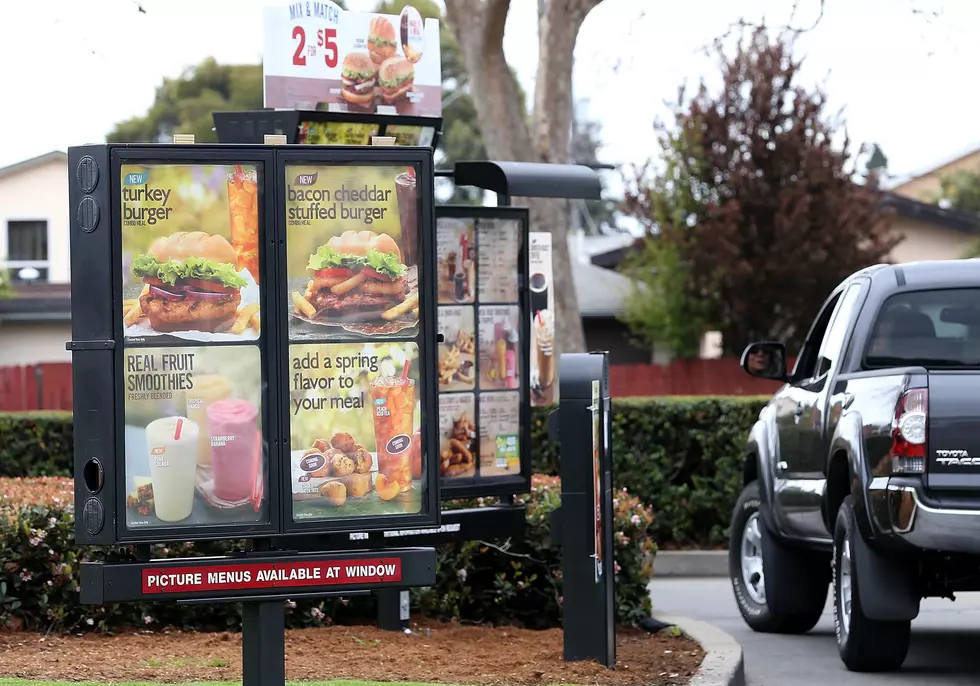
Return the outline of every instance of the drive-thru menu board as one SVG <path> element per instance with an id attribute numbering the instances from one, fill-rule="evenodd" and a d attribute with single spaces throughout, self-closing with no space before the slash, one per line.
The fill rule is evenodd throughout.
<path id="1" fill-rule="evenodd" d="M 286 278 L 289 286 L 288 308 L 290 477 L 292 519 L 297 522 L 372 515 L 410 515 L 420 513 L 423 501 L 421 384 L 423 363 L 419 358 L 419 322 L 422 299 L 419 277 L 420 256 L 418 165 L 290 164 L 285 165 Z"/>
<path id="2" fill-rule="evenodd" d="M 437 320 L 434 273 L 422 250 L 434 251 L 432 149 L 221 145 L 104 145 L 71 148 L 73 302 L 73 372 L 75 387 L 77 541 L 83 544 L 145 543 L 273 536 L 434 525 L 439 517 L 436 472 L 438 402 L 435 376 Z"/>
<path id="3" fill-rule="evenodd" d="M 527 477 L 528 468 L 522 458 L 527 449 L 526 431 L 530 406 L 526 346 L 529 321 L 524 315 L 526 290 L 520 286 L 526 277 L 527 239 L 526 215 L 520 210 L 485 208 L 439 208 L 437 223 L 437 257 L 438 320 L 442 341 L 439 346 L 440 472 L 444 494 L 452 495 L 474 484 L 484 489 L 495 480 L 520 492 L 519 482 Z"/>
<path id="4" fill-rule="evenodd" d="M 190 164 L 171 162 L 121 165 L 118 181 L 120 194 L 122 307 L 118 314 L 124 334 L 125 525 L 129 530 L 268 522 L 268 446 L 263 437 L 265 382 L 260 344 L 263 334 L 260 290 L 263 228 L 259 206 L 263 201 L 259 178 L 266 172 L 259 164 L 228 163 Z"/>

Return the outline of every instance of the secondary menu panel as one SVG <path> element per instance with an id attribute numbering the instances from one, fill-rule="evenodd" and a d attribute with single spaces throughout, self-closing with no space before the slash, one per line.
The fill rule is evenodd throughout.
<path id="1" fill-rule="evenodd" d="M 523 224 L 514 218 L 476 217 L 440 217 L 437 222 L 438 296 L 439 331 L 442 335 L 438 364 L 440 403 L 440 475 L 446 481 L 521 475 L 521 400 L 525 377 L 519 284 L 521 271 Z"/>

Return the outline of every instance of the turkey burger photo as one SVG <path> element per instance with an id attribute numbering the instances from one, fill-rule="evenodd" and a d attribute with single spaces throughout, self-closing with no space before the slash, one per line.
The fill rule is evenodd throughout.
<path id="1" fill-rule="evenodd" d="M 341 78 L 342 82 L 341 95 L 349 103 L 359 107 L 368 108 L 374 103 L 376 92 L 378 67 L 366 53 L 360 52 L 355 52 L 347 54 L 343 61 Z"/>
<path id="2" fill-rule="evenodd" d="M 241 300 L 241 289 L 247 285 L 247 280 L 236 271 L 237 256 L 233 247 L 223 236 L 199 232 L 178 232 L 153 242 L 147 253 L 133 260 L 132 273 L 143 280 L 147 287 L 139 299 L 140 307 L 154 330 L 161 332 L 190 331 L 214 332 L 229 328 L 235 320 Z"/>

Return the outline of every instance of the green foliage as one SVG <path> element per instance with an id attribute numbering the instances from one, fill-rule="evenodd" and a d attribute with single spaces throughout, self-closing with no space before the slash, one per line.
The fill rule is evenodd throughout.
<path id="1" fill-rule="evenodd" d="M 613 481 L 616 488 L 628 488 L 630 493 L 652 508 L 655 516 L 651 531 L 659 549 L 686 547 L 716 547 L 726 545 L 731 512 L 741 488 L 745 443 L 750 430 L 767 399 L 755 397 L 705 397 L 701 398 L 613 399 Z M 558 446 L 547 439 L 547 408 L 535 408 L 532 430 L 533 468 L 536 473 L 559 474 Z"/>
<path id="2" fill-rule="evenodd" d="M 13 293 L 12 280 L 9 270 L 4 269 L 0 269 L 0 299 L 12 297 Z"/>
<path id="3" fill-rule="evenodd" d="M 855 182 L 855 156 L 840 120 L 827 114 L 827 95 L 818 89 L 808 90 L 797 84 L 801 61 L 795 58 L 791 31 L 771 38 L 764 26 L 745 33 L 732 52 L 719 40 L 720 88 L 703 83 L 689 98 L 681 89 L 670 124 L 659 126 L 663 165 L 652 175 L 641 169 L 627 195 L 626 211 L 644 224 L 656 245 L 629 267 L 635 272 L 648 270 L 653 287 L 642 297 L 672 299 L 677 302 L 634 307 L 630 319 L 642 337 L 659 326 L 666 336 L 689 351 L 686 328 L 696 324 L 721 333 L 725 353 L 738 354 L 746 343 L 759 340 L 784 340 L 790 348 L 799 346 L 826 295 L 850 273 L 884 260 L 899 239 L 889 233 L 873 174 L 863 184 Z"/>
<path id="4" fill-rule="evenodd" d="M 756 397 L 696 397 L 680 398 L 613 399 L 613 483 L 653 508 L 656 517 L 650 530 L 659 548 L 724 546 L 732 507 L 741 489 L 741 474 L 746 436 L 768 399 Z M 42 474 L 67 475 L 72 471 L 71 414 L 64 413 L 45 415 L 0 415 L 0 475 L 19 476 Z M 540 474 L 559 475 L 558 445 L 548 440 L 547 417 L 552 408 L 534 408 L 532 415 L 532 441 L 533 471 Z M 552 497 L 550 491 L 540 497 Z"/>
<path id="5" fill-rule="evenodd" d="M 82 561 L 96 559 L 102 552 L 77 546 L 73 542 L 72 482 L 67 479 L 6 479 L 0 486 L 0 626 L 45 631 L 111 631 L 132 625 L 147 628 L 178 627 L 187 630 L 237 630 L 240 626 L 239 609 L 230 604 L 180 606 L 174 603 L 85 606 L 78 603 L 78 570 Z M 527 505 L 527 535 L 524 541 L 503 540 L 446 545 L 438 549 L 437 586 L 413 590 L 413 606 L 428 617 L 549 629 L 560 625 L 562 598 L 560 555 L 551 538 L 551 514 L 560 502 L 560 486 L 556 478 L 536 477 L 531 494 L 520 501 Z M 653 515 L 637 498 L 619 492 L 614 520 L 618 619 L 632 624 L 651 611 L 647 587 L 651 578 L 654 546 L 648 534 Z M 288 627 L 372 622 L 377 614 L 373 595 L 286 603 Z M 170 558 L 221 554 L 242 546 L 241 540 L 153 547 L 153 557 Z"/>
<path id="6" fill-rule="evenodd" d="M 0 477 L 70 476 L 72 472 L 73 428 L 71 414 L 61 412 L 47 413 L 26 413 L 0 414 Z"/>
<path id="7" fill-rule="evenodd" d="M 959 211 L 980 214 L 980 168 L 973 170 L 962 170 L 940 177 L 941 192 L 940 198 L 949 202 L 950 208 Z"/>
<path id="8" fill-rule="evenodd" d="M 165 78 L 163 84 L 157 88 L 154 102 L 146 115 L 121 122 L 107 135 L 108 142 L 168 142 L 174 133 L 193 133 L 197 142 L 217 142 L 216 134 L 212 131 L 214 111 L 226 111 L 260 109 L 263 105 L 262 65 L 220 65 L 212 58 L 207 58 L 200 64 L 186 71 L 178 78 Z"/>

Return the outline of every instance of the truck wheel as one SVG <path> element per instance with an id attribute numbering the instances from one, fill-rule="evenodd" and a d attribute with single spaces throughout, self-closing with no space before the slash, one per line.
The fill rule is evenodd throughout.
<path id="1" fill-rule="evenodd" d="M 780 544 L 768 530 L 760 510 L 761 504 L 758 481 L 745 487 L 735 506 L 731 526 L 729 550 L 729 573 L 736 601 L 744 620 L 753 630 L 761 632 L 794 634 L 807 632 L 817 623 L 825 606 L 829 583 L 829 564 L 822 564 L 820 558 L 805 551 L 792 550 Z"/>
<path id="2" fill-rule="evenodd" d="M 859 672 L 874 672 L 898 669 L 906 659 L 910 638 L 910 621 L 884 621 L 868 619 L 863 612 L 858 585 L 858 567 L 855 563 L 853 539 L 859 535 L 851 496 L 846 496 L 839 510 L 836 521 L 834 540 L 833 573 L 835 633 L 841 658 L 849 670 Z M 875 584 L 875 579 L 861 579 L 864 584 Z"/>

